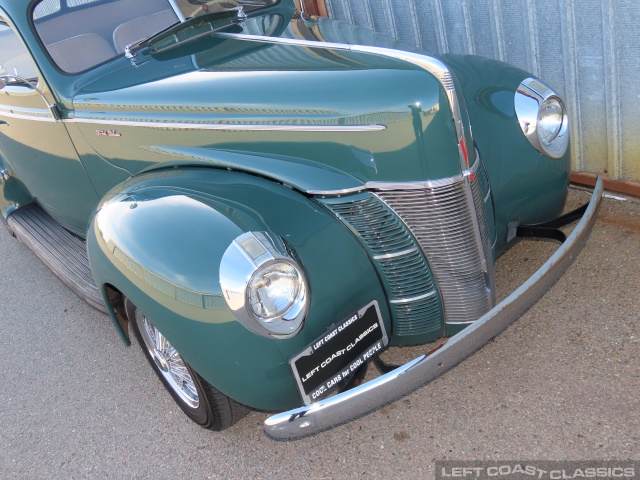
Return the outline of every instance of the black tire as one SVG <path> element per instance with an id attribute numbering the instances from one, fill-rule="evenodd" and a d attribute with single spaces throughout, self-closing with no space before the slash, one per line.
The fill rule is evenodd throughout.
<path id="1" fill-rule="evenodd" d="M 190 419 L 205 428 L 216 431 L 220 431 L 230 427 L 249 413 L 250 409 L 228 397 L 210 384 L 197 373 L 171 346 L 162 335 L 137 308 L 131 301 L 125 298 L 125 306 L 127 315 L 140 345 L 147 359 L 158 376 L 175 401 Z M 170 361 L 166 361 L 166 356 L 153 347 L 155 341 L 151 339 L 151 331 L 158 334 L 166 346 L 163 350 L 169 350 L 174 353 L 170 357 Z M 182 378 L 182 385 L 178 384 Z"/>

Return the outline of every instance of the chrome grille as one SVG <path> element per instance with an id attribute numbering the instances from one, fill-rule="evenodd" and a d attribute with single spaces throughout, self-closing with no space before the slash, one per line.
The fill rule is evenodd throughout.
<path id="1" fill-rule="evenodd" d="M 392 255 L 416 247 L 415 243 L 402 223 L 385 205 L 370 194 L 351 195 L 348 200 L 341 199 L 335 200 L 325 200 L 326 204 L 340 217 L 350 225 L 364 240 L 375 256 Z"/>
<path id="2" fill-rule="evenodd" d="M 429 265 L 423 253 L 404 223 L 381 200 L 371 193 L 362 193 L 342 198 L 325 199 L 319 200 L 348 226 L 361 238 L 381 276 L 389 300 L 389 304 L 394 321 L 392 334 L 396 343 L 419 343 L 439 337 L 443 331 L 443 312 L 439 294 L 435 286 Z"/>
<path id="3" fill-rule="evenodd" d="M 441 331 L 443 318 L 450 324 L 473 322 L 488 311 L 495 303 L 494 295 L 495 287 L 492 250 L 495 239 L 495 224 L 490 182 L 480 159 L 467 177 L 460 176 L 433 182 L 386 185 L 372 185 L 374 192 L 364 192 L 340 198 L 327 198 L 319 200 L 360 237 L 378 269 L 387 293 L 394 322 L 393 336 L 402 339 L 400 343 L 417 343 Z"/>
<path id="4" fill-rule="evenodd" d="M 490 240 L 480 182 L 477 178 L 468 185 L 462 179 L 438 186 L 416 189 L 379 190 L 376 194 L 396 212 L 408 227 L 427 256 L 443 298 L 446 321 L 450 323 L 469 322 L 477 319 L 493 306 L 494 276 Z M 478 244 L 474 222 L 475 214 L 481 238 L 481 250 Z"/>

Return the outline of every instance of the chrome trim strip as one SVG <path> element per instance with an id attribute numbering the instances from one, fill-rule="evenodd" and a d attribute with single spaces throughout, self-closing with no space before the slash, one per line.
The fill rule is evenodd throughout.
<path id="1" fill-rule="evenodd" d="M 382 182 L 376 181 L 368 182 L 361 186 L 348 189 L 336 190 L 308 190 L 306 193 L 313 195 L 330 196 L 339 196 L 353 193 L 357 193 L 366 190 L 419 190 L 430 189 L 452 185 L 463 181 L 463 175 L 457 175 L 455 176 L 436 180 L 432 180 L 412 182 Z"/>
<path id="2" fill-rule="evenodd" d="M 42 113 L 38 112 L 33 112 L 33 114 L 20 114 L 11 112 L 7 112 L 3 110 L 0 110 L 0 116 L 5 117 L 25 120 L 29 120 L 43 122 L 58 122 L 49 110 L 42 109 Z M 42 114 L 48 116 L 38 116 Z"/>
<path id="3" fill-rule="evenodd" d="M 462 182 L 466 176 L 476 173 L 480 164 L 479 155 L 472 167 L 467 170 L 462 174 L 440 179 L 414 182 L 367 182 L 365 185 L 367 189 L 376 190 L 417 190 L 439 188 Z"/>
<path id="4" fill-rule="evenodd" d="M 399 252 L 381 255 L 375 255 L 373 258 L 376 260 L 395 258 L 413 253 L 418 251 L 418 250 L 417 246 L 413 248 L 409 249 Z"/>
<path id="5" fill-rule="evenodd" d="M 399 299 L 389 300 L 389 303 L 394 304 L 404 304 L 413 302 L 425 299 L 435 295 L 436 294 L 435 290 L 432 291 L 422 295 L 410 298 Z"/>
<path id="6" fill-rule="evenodd" d="M 366 190 L 419 190 L 443 187 L 462 182 L 465 174 L 477 173 L 480 163 L 479 154 L 473 166 L 462 174 L 435 180 L 430 180 L 411 182 L 390 182 L 370 181 L 359 187 L 355 187 L 347 189 L 337 190 L 308 190 L 305 192 L 311 195 L 328 196 L 339 196 L 353 193 L 357 193 Z"/>
<path id="7" fill-rule="evenodd" d="M 303 132 L 368 132 L 386 130 L 386 125 L 373 124 L 369 125 L 299 125 L 291 124 L 285 125 L 249 124 L 194 123 L 180 122 L 163 122 L 120 120 L 93 118 L 74 118 L 62 120 L 66 123 L 83 123 L 100 125 L 126 126 L 170 129 L 205 130 L 259 131 L 280 131 Z"/>
<path id="8" fill-rule="evenodd" d="M 437 188 L 459 183 L 463 180 L 463 175 L 457 175 L 455 176 L 436 180 L 432 180 L 412 182 L 366 182 L 366 188 L 373 190 L 420 190 Z"/>
<path id="9" fill-rule="evenodd" d="M 305 40 L 287 38 L 245 34 L 239 34 L 220 32 L 215 32 L 210 35 L 222 38 L 228 38 L 252 41 L 257 41 L 265 43 L 282 44 L 320 48 L 346 50 L 351 50 L 352 45 L 336 43 Z"/>
<path id="10" fill-rule="evenodd" d="M 488 266 L 481 234 L 480 226 L 471 188 L 471 173 L 465 171 L 464 189 L 469 209 L 471 213 L 470 217 L 473 225 L 475 240 L 481 260 L 483 272 L 488 273 Z M 488 291 L 488 295 L 492 295 L 492 293 Z M 495 304 L 492 301 L 490 305 Z"/>
<path id="11" fill-rule="evenodd" d="M 343 195 L 346 195 L 354 193 L 358 193 L 367 190 L 367 185 L 362 185 L 362 186 L 337 190 L 306 190 L 307 194 L 318 196 L 332 196 L 339 197 Z"/>
<path id="12" fill-rule="evenodd" d="M 586 243 L 594 224 L 603 196 L 603 183 L 600 177 L 597 182 L 587 210 L 578 224 L 562 246 L 547 260 L 539 270 L 509 296 L 470 326 L 454 336 L 440 349 L 427 356 L 422 355 L 393 371 L 345 392 L 310 405 L 274 415 L 265 420 L 264 428 L 267 435 L 280 439 L 293 439 L 314 434 L 357 418 L 396 400 L 434 380 L 472 354 L 518 319 L 543 296 L 546 291 L 560 278 L 573 262 Z"/>
<path id="13" fill-rule="evenodd" d="M 472 167 L 467 171 L 463 173 L 464 179 L 464 189 L 468 207 L 471 213 L 471 221 L 473 226 L 475 241 L 481 261 L 481 266 L 482 270 L 485 274 L 485 282 L 487 298 L 490 306 L 495 306 L 495 291 L 493 266 L 488 263 L 494 259 L 486 257 L 489 252 L 485 252 L 478 214 L 472 191 L 472 186 L 473 176 L 476 174 L 480 164 L 480 155 L 476 152 L 476 161 Z"/>
<path id="14" fill-rule="evenodd" d="M 489 187 L 487 194 L 482 202 L 486 204 L 489 199 L 491 195 L 491 190 Z"/>

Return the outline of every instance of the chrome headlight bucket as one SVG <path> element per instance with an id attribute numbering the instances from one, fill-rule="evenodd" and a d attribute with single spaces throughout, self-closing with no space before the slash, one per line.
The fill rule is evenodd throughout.
<path id="1" fill-rule="evenodd" d="M 296 335 L 302 326 L 308 310 L 308 286 L 301 267 L 288 253 L 283 243 L 264 232 L 247 232 L 234 240 L 224 253 L 220 266 L 220 282 L 224 298 L 238 320 L 249 330 L 259 335 L 272 338 L 287 338 Z"/>
<path id="2" fill-rule="evenodd" d="M 569 120 L 564 102 L 554 91 L 534 78 L 526 78 L 519 86 L 515 95 L 515 109 L 521 129 L 533 147 L 550 158 L 561 158 L 565 153 L 569 144 Z"/>

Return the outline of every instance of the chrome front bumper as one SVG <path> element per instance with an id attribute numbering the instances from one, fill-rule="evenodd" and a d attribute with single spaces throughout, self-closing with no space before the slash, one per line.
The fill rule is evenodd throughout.
<path id="1" fill-rule="evenodd" d="M 505 329 L 522 315 L 541 298 L 544 294 L 564 273 L 573 262 L 586 243 L 596 219 L 603 195 L 603 182 L 599 177 L 588 207 L 577 226 L 561 246 L 534 275 L 499 304 L 468 327 L 450 339 L 443 347 L 427 356 L 422 355 L 400 367 L 371 381 L 337 395 L 309 405 L 271 416 L 265 422 L 265 432 L 271 437 L 281 439 L 293 439 L 313 434 L 336 426 L 366 414 L 398 399 L 434 380 L 472 354 Z"/>

